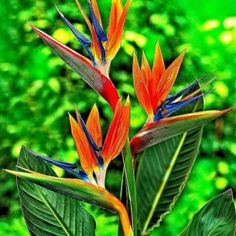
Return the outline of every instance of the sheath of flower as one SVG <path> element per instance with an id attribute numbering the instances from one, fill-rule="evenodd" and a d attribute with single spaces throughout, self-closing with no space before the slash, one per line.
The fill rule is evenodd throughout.
<path id="1" fill-rule="evenodd" d="M 109 71 L 110 63 L 118 51 L 121 45 L 122 36 L 127 13 L 132 1 L 133 0 L 127 0 L 127 1 L 123 8 L 122 0 L 112 0 L 112 3 L 110 13 L 110 17 L 108 27 L 107 36 L 104 31 L 101 17 L 98 6 L 96 0 L 88 0 L 88 8 L 90 17 L 87 16 L 79 0 L 76 0 L 77 5 L 90 31 L 91 35 L 91 40 L 89 39 L 83 34 L 76 29 L 65 17 L 61 11 L 57 7 L 57 10 L 62 20 L 69 28 L 78 40 L 84 49 L 87 53 L 89 59 L 101 72 L 107 76 Z"/>
<path id="2" fill-rule="evenodd" d="M 81 166 L 87 178 L 91 183 L 101 185 L 99 186 L 105 187 L 105 177 L 107 168 L 111 160 L 118 156 L 124 146 L 129 133 L 130 115 L 130 102 L 128 97 L 125 103 L 123 106 L 121 99 L 117 102 L 117 104 L 103 145 L 102 142 L 102 135 L 101 128 L 99 120 L 99 113 L 96 105 L 93 106 L 87 120 L 86 125 L 77 110 L 76 111 L 77 120 L 70 115 L 69 117 L 71 128 L 72 135 L 74 139 Z M 96 181 L 93 176 L 95 172 Z"/>
<path id="3" fill-rule="evenodd" d="M 157 42 L 154 58 L 153 68 L 151 69 L 147 60 L 143 53 L 141 69 L 139 66 L 138 61 L 136 55 L 134 55 L 133 62 L 133 77 L 134 85 L 137 97 L 140 104 L 146 112 L 149 118 L 147 122 L 156 122 L 167 117 L 176 111 L 187 105 L 192 102 L 198 100 L 200 96 L 205 96 L 209 91 L 205 93 L 199 95 L 200 91 L 214 80 L 214 78 L 209 81 L 204 85 L 197 90 L 187 96 L 183 96 L 195 86 L 202 80 L 208 77 L 208 76 L 203 77 L 188 86 L 179 92 L 174 95 L 168 95 L 174 83 L 181 65 L 183 59 L 184 53 L 183 53 L 172 62 L 170 66 L 166 70 L 160 47 Z"/>

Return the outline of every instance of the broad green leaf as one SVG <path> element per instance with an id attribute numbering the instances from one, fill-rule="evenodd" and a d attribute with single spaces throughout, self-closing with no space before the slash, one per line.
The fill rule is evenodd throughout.
<path id="1" fill-rule="evenodd" d="M 31 25 L 32 28 L 52 50 L 55 53 L 62 58 L 62 60 L 70 66 L 74 71 L 78 73 L 85 82 L 101 95 L 104 99 L 108 101 L 108 102 L 114 110 L 117 102 L 119 98 L 118 93 L 116 89 L 111 80 L 101 73 L 97 68 L 93 66 L 89 60 L 73 50 L 56 40 L 39 29 Z"/>
<path id="2" fill-rule="evenodd" d="M 196 236 L 194 235 L 203 236 L 234 236 L 236 232 L 235 229 L 236 223 L 236 219 L 235 206 L 234 206 L 232 190 L 228 190 L 209 201 L 201 210 L 194 215 L 192 219 L 184 230 L 179 236 Z"/>
<path id="3" fill-rule="evenodd" d="M 69 197 L 59 194 L 39 186 L 28 181 L 17 178 L 17 182 L 22 210 L 29 232 L 33 235 L 41 236 L 50 235 L 61 235 L 74 236 L 95 235 L 95 230 L 96 226 L 94 218 L 84 209 L 80 205 L 78 201 Z M 29 150 L 25 147 L 22 147 L 18 163 L 18 171 L 20 167 L 25 168 L 55 177 L 55 174 L 47 163 L 35 157 L 34 153 Z"/>
<path id="4" fill-rule="evenodd" d="M 138 226 L 143 234 L 147 234 L 150 230 L 156 226 L 159 226 L 160 222 L 164 216 L 166 214 L 172 209 L 177 199 L 181 193 L 184 187 L 197 155 L 202 133 L 202 128 L 188 133 L 177 136 L 145 150 L 142 156 L 138 167 L 137 176 L 137 192 L 138 214 Z"/>
<path id="5" fill-rule="evenodd" d="M 133 235 L 128 214 L 124 206 L 120 200 L 110 193 L 105 189 L 83 181 L 78 179 L 66 178 L 59 178 L 59 177 L 42 174 L 29 169 L 21 168 L 19 169 L 25 172 L 20 171 L 16 171 L 6 170 L 6 172 L 10 173 L 24 180 L 30 181 L 41 186 L 60 194 L 64 195 L 67 197 L 86 202 L 102 207 L 115 212 L 119 215 L 119 218 L 121 222 L 125 236 Z M 88 233 L 82 234 L 85 235 L 91 235 Z M 39 187 L 41 189 L 45 189 L 43 188 Z"/>
<path id="6" fill-rule="evenodd" d="M 194 163 L 197 155 L 202 134 L 202 127 L 182 134 L 166 140 L 156 145 L 146 149 L 140 158 L 137 173 L 136 184 L 137 182 L 137 193 L 138 215 L 138 227 L 142 235 L 148 234 L 154 227 L 158 226 L 163 218 L 173 207 L 184 187 Z M 186 108 L 182 112 L 198 111 L 203 109 L 203 100 L 199 99 L 196 103 L 192 104 Z"/>

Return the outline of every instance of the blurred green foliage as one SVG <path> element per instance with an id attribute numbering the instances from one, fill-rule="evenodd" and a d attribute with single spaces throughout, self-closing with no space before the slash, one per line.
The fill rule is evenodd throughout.
<path id="1" fill-rule="evenodd" d="M 103 128 L 107 129 L 107 121 L 111 116 L 110 109 L 104 100 L 100 98 L 69 68 L 57 57 L 50 50 L 32 31 L 26 22 L 29 20 L 34 24 L 79 52 L 83 53 L 80 45 L 60 20 L 56 12 L 53 2 L 42 0 L 9 0 L 0 5 L 0 141 L 0 168 L 14 169 L 21 145 L 25 145 L 37 152 L 68 161 L 78 160 L 70 133 L 67 112 L 73 113 L 74 103 L 78 105 L 80 111 L 86 117 L 93 103 L 97 101 L 103 120 Z M 134 50 L 140 58 L 143 49 L 151 63 L 153 56 L 155 44 L 159 40 L 165 59 L 168 65 L 180 52 L 186 49 L 187 53 L 180 73 L 173 91 L 177 90 L 201 76 L 207 73 L 211 73 L 217 77 L 214 86 L 215 90 L 205 98 L 207 109 L 222 109 L 235 105 L 236 95 L 235 69 L 236 65 L 236 4 L 235 0 L 215 1 L 211 0 L 207 1 L 181 0 L 166 1 L 162 0 L 148 1 L 134 0 L 127 18 L 123 43 L 122 47 L 112 64 L 111 71 L 111 77 L 122 95 L 130 94 L 132 101 L 131 137 L 140 128 L 145 120 L 145 115 L 143 111 L 138 105 L 132 85 L 132 55 Z M 161 227 L 155 230 L 151 235 L 177 235 L 186 224 L 190 218 L 205 202 L 218 193 L 231 186 L 236 192 L 236 157 L 235 110 L 209 124 L 205 128 L 199 156 L 183 194 L 177 203 L 173 211 L 164 220 Z M 23 236 L 28 234 L 21 215 L 19 202 L 14 177 L 1 172 L 0 179 L 1 183 L 0 194 L 0 227 L 1 235 L 14 235 Z M 107 235 L 113 235 L 116 229 L 117 218 L 90 206 L 86 206 L 98 220 L 98 226 L 97 235 L 104 235 L 104 229 L 111 227 Z M 58 5 L 64 14 L 83 32 L 88 34 L 85 24 L 73 0 L 69 1 L 61 0 Z M 107 179 L 107 185 L 109 189 L 119 195 L 119 190 L 122 164 L 121 159 L 117 158 L 110 167 Z M 109 14 L 110 1 L 98 1 L 106 26 Z M 64 175 L 60 170 L 55 169 L 59 175 Z"/>

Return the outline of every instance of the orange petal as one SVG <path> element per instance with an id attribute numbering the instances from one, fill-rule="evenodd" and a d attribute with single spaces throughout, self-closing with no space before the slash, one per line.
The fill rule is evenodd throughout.
<path id="1" fill-rule="evenodd" d="M 72 135 L 75 142 L 76 147 L 79 157 L 82 169 L 85 171 L 88 176 L 92 176 L 93 172 L 93 169 L 97 167 L 98 165 L 96 159 L 93 152 L 90 147 L 89 143 L 86 136 L 83 131 L 80 121 L 77 122 L 69 113 L 69 118 L 71 129 Z"/>
<path id="2" fill-rule="evenodd" d="M 165 100 L 171 89 L 175 81 L 181 65 L 184 55 L 184 53 L 183 52 L 180 56 L 175 59 L 172 63 L 166 70 L 162 76 L 159 82 L 157 87 L 158 87 L 156 96 L 157 98 L 157 107 Z"/>
<path id="3" fill-rule="evenodd" d="M 95 60 L 100 60 L 101 58 L 101 53 L 98 41 L 94 28 L 93 28 L 91 23 L 89 19 L 83 9 L 81 4 L 80 4 L 79 0 L 75 0 L 81 13 L 87 24 L 89 28 L 91 34 L 92 40 L 91 47 L 93 55 L 94 53 Z M 92 5 L 94 12 L 97 7 L 97 11 L 98 10 L 96 1 L 92 1 L 93 3 L 93 5 Z M 99 15 L 100 17 L 100 12 Z M 95 14 L 97 14 L 96 12 Z M 97 18 L 97 15 L 96 16 Z"/>
<path id="4" fill-rule="evenodd" d="M 116 23 L 116 28 L 113 34 L 112 33 L 112 37 L 108 40 L 106 45 L 107 57 L 111 60 L 115 55 L 118 51 L 120 47 L 122 38 L 125 21 L 128 10 L 131 4 L 132 0 L 127 0 L 126 5 L 125 3 L 124 9 L 121 15 L 117 24 Z"/>
<path id="5" fill-rule="evenodd" d="M 91 4 L 95 15 L 100 25 L 102 26 L 102 21 L 99 9 L 97 3 L 97 1 L 95 0 L 91 0 Z"/>
<path id="6" fill-rule="evenodd" d="M 91 46 L 92 52 L 94 56 L 96 61 L 101 61 L 102 59 L 101 51 L 100 48 L 99 43 L 97 38 L 96 33 L 93 27 L 91 30 L 92 41 Z"/>
<path id="7" fill-rule="evenodd" d="M 108 35 L 107 33 L 108 40 L 111 39 L 112 36 L 116 28 L 116 26 L 118 23 L 118 21 L 121 15 L 123 10 L 122 1 L 123 0 L 112 0 L 112 3 L 110 12 L 110 16 L 108 28 Z"/>
<path id="8" fill-rule="evenodd" d="M 152 82 L 152 74 L 150 66 L 144 53 L 143 53 L 142 57 L 142 61 L 141 68 L 143 78 L 146 78 L 144 79 L 147 83 L 148 89 L 151 100 L 152 100 L 153 96 L 153 94 L 151 93 L 153 85 Z"/>
<path id="9" fill-rule="evenodd" d="M 154 115 L 152 107 L 151 100 L 148 88 L 148 82 L 144 76 L 142 75 L 138 62 L 137 56 L 134 53 L 133 62 L 133 77 L 134 87 L 136 92 L 137 98 L 140 104 L 148 115 L 152 117 Z"/>
<path id="10" fill-rule="evenodd" d="M 87 120 L 86 125 L 88 131 L 92 137 L 97 146 L 100 147 L 102 146 L 102 135 L 100 123 L 100 119 L 98 109 L 95 103 L 94 106 L 92 108 Z"/>
<path id="11" fill-rule="evenodd" d="M 106 136 L 102 152 L 102 156 L 104 159 L 105 166 L 107 166 L 112 159 L 113 159 L 120 153 L 124 146 L 127 138 L 128 137 L 130 121 L 130 103 L 129 96 L 123 106 L 121 99 L 117 102 L 116 108 Z"/>
<path id="12" fill-rule="evenodd" d="M 152 71 L 152 83 L 151 92 L 153 95 L 153 97 L 156 97 L 156 95 L 158 92 L 158 84 L 165 70 L 165 66 L 161 50 L 158 42 L 156 45 L 154 57 L 154 61 Z M 152 102 L 153 107 L 156 108 L 157 108 L 157 99 L 153 99 Z"/>
<path id="13" fill-rule="evenodd" d="M 91 32 L 92 30 L 92 25 L 89 19 L 83 9 L 81 4 L 80 4 L 79 0 L 75 0 L 78 7 L 82 15 L 88 26 L 90 30 Z"/>

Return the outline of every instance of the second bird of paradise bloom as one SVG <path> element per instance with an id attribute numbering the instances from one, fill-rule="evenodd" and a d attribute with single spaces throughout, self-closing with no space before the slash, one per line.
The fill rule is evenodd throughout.
<path id="1" fill-rule="evenodd" d="M 104 142 L 102 146 L 102 135 L 99 114 L 97 106 L 94 105 L 88 117 L 86 125 L 76 109 L 76 119 L 69 114 L 69 118 L 72 134 L 80 161 L 82 170 L 77 170 L 78 166 L 75 164 L 59 161 L 49 158 L 38 156 L 40 158 L 69 172 L 79 178 L 85 181 L 105 188 L 105 181 L 106 171 L 110 161 L 119 155 L 123 148 L 128 137 L 130 121 L 130 102 L 128 97 L 125 103 L 123 106 L 121 99 L 117 102 L 117 104 Z M 94 174 L 96 175 L 96 179 L 94 178 Z"/>
<path id="2" fill-rule="evenodd" d="M 199 95 L 199 92 L 213 80 L 211 80 L 203 86 L 196 91 L 191 94 L 187 96 L 182 96 L 185 94 L 198 84 L 204 77 L 196 81 L 174 95 L 169 95 L 171 89 L 175 81 L 177 76 L 184 56 L 184 52 L 173 61 L 170 66 L 166 70 L 161 50 L 159 45 L 157 42 L 154 58 L 153 68 L 151 69 L 144 53 L 143 55 L 141 69 L 139 66 L 138 61 L 136 55 L 134 55 L 133 62 L 133 75 L 134 85 L 137 97 L 140 104 L 143 107 L 149 118 L 148 122 L 156 122 L 169 116 L 174 112 L 191 103 L 199 99 L 199 97 L 206 95 L 207 93 Z"/>
<path id="3" fill-rule="evenodd" d="M 153 67 L 151 68 L 146 58 L 145 54 L 143 54 L 141 66 L 140 68 L 136 55 L 134 55 L 133 62 L 133 76 L 134 86 L 138 100 L 140 104 L 148 115 L 147 121 L 143 128 L 131 139 L 131 146 L 133 154 L 141 152 L 145 149 L 147 145 L 151 145 L 150 139 L 155 139 L 156 132 L 158 134 L 158 127 L 164 124 L 185 121 L 197 120 L 205 117 L 206 118 L 213 119 L 227 112 L 229 110 L 221 111 L 209 111 L 197 112 L 168 118 L 171 114 L 204 96 L 210 92 L 201 93 L 202 89 L 211 83 L 214 79 L 214 78 L 209 81 L 198 89 L 193 92 L 188 94 L 199 82 L 208 77 L 206 76 L 201 78 L 189 85 L 184 89 L 173 95 L 169 95 L 171 89 L 176 79 L 184 56 L 184 52 L 179 56 L 166 68 L 165 65 L 159 44 L 157 42 L 155 51 Z M 151 143 L 154 144 L 156 140 Z"/>

